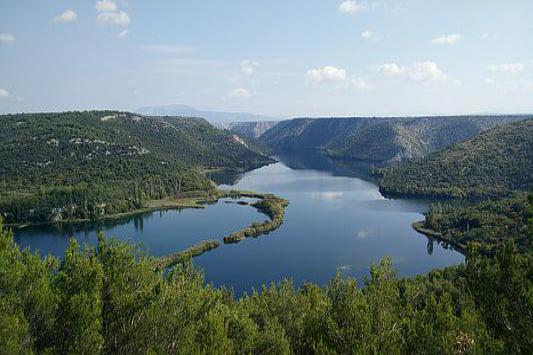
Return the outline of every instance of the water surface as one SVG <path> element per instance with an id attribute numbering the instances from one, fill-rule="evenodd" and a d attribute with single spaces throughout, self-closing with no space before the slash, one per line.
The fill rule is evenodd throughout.
<path id="1" fill-rule="evenodd" d="M 410 200 L 392 200 L 384 198 L 368 174 L 369 164 L 337 162 L 316 154 L 292 154 L 279 157 L 280 162 L 234 177 L 225 177 L 223 187 L 274 193 L 289 200 L 284 223 L 280 228 L 269 235 L 248 239 L 237 244 L 226 245 L 194 259 L 195 264 L 205 270 L 207 282 L 234 288 L 238 295 L 264 284 L 292 277 L 296 285 L 308 281 L 324 285 L 339 269 L 344 275 L 354 276 L 361 282 L 368 273 L 370 264 L 375 263 L 385 256 L 390 256 L 400 276 L 428 273 L 431 269 L 460 263 L 464 259 L 461 254 L 431 241 L 410 228 L 413 221 L 422 219 L 428 205 L 426 201 Z M 70 235 L 83 242 L 95 244 L 97 230 L 103 229 L 106 234 L 141 243 L 154 255 L 165 255 L 187 247 L 202 239 L 220 238 L 255 221 L 262 221 L 266 218 L 252 207 L 220 202 L 200 210 L 195 209 L 158 211 L 111 222 L 26 228 L 16 232 L 16 240 L 22 246 L 40 250 L 41 254 L 61 255 Z"/>

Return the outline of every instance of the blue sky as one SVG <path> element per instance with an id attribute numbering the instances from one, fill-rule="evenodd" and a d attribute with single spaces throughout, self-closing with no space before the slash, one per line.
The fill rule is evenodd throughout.
<path id="1" fill-rule="evenodd" d="M 183 103 L 202 109 L 251 112 L 281 117 L 306 116 L 450 114 L 496 112 L 533 112 L 533 1 L 525 0 L 442 1 L 432 0 L 363 1 L 321 0 L 260 1 L 242 0 L 185 1 L 177 0 L 102 0 L 0 0 L 0 112 L 55 111 L 78 109 L 116 109 L 133 110 L 141 106 Z"/>

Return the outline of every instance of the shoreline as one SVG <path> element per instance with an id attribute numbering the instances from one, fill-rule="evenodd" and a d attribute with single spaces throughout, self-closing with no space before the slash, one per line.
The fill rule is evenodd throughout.
<path id="1" fill-rule="evenodd" d="M 431 229 L 425 227 L 425 221 L 423 220 L 421 221 L 416 221 L 411 224 L 412 228 L 417 232 L 424 235 L 427 238 L 434 239 L 444 244 L 449 246 L 460 253 L 464 256 L 467 256 L 465 248 L 461 245 L 456 242 L 451 240 L 441 233 Z"/>

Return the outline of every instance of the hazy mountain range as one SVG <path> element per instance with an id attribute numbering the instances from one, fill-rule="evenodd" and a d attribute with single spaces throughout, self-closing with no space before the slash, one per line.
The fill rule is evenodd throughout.
<path id="1" fill-rule="evenodd" d="M 234 122 L 276 121 L 281 119 L 276 117 L 272 117 L 242 112 L 227 112 L 221 111 L 199 110 L 190 106 L 182 104 L 172 104 L 174 105 L 154 106 L 148 106 L 137 109 L 136 112 L 144 115 L 153 116 L 173 116 L 196 117 L 200 117 L 204 118 L 212 124 L 216 126 L 226 128 L 227 124 Z"/>

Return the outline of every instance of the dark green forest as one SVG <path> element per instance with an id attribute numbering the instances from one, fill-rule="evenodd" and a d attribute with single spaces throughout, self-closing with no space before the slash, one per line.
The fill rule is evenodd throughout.
<path id="1" fill-rule="evenodd" d="M 215 192 L 215 187 L 205 175 L 206 169 L 241 171 L 264 165 L 273 161 L 255 152 L 237 140 L 233 134 L 213 127 L 203 119 L 167 117 L 145 117 L 133 114 L 113 111 L 78 112 L 2 115 L 0 121 L 0 211 L 7 223 L 43 222 L 70 219 L 92 219 L 106 215 L 130 211 L 142 207 L 146 200 L 190 195 L 209 196 Z"/>
<path id="2" fill-rule="evenodd" d="M 457 144 L 449 148 L 429 155 L 424 158 L 411 161 L 398 166 L 384 169 L 380 171 L 381 179 L 379 183 L 380 189 L 384 194 L 391 196 L 408 196 L 474 199 L 497 198 L 508 196 L 515 190 L 527 191 L 533 187 L 533 120 L 527 120 L 500 126 L 482 133 L 471 139 Z"/>
<path id="3" fill-rule="evenodd" d="M 512 239 L 517 248 L 523 252 L 531 249 L 531 225 L 528 226 L 528 222 L 533 216 L 531 206 L 533 199 L 533 195 L 528 196 L 523 193 L 515 193 L 512 197 L 496 200 L 489 200 L 460 207 L 445 203 L 435 203 L 431 205 L 424 222 L 424 227 L 430 230 L 430 235 L 433 233 L 441 240 L 451 244 L 465 253 L 480 253 L 492 255 Z"/>
<path id="4" fill-rule="evenodd" d="M 432 354 L 499 353 L 530 353 L 533 348 L 533 293 L 532 280 L 533 266 L 531 253 L 518 253 L 511 240 L 492 258 L 474 255 L 469 257 L 465 265 L 434 271 L 426 276 L 398 279 L 389 259 L 371 267 L 370 275 L 362 286 L 352 279 L 336 275 L 324 288 L 308 283 L 296 289 L 290 281 L 282 281 L 235 300 L 231 290 L 205 285 L 202 273 L 186 261 L 165 272 L 157 271 L 156 261 L 130 245 L 100 237 L 97 249 L 81 248 L 75 240 L 71 241 L 62 260 L 41 257 L 26 250 L 21 252 L 13 240 L 12 233 L 0 227 L 0 347 L 3 353 L 238 353 L 279 354 L 302 353 L 425 353 Z"/>

